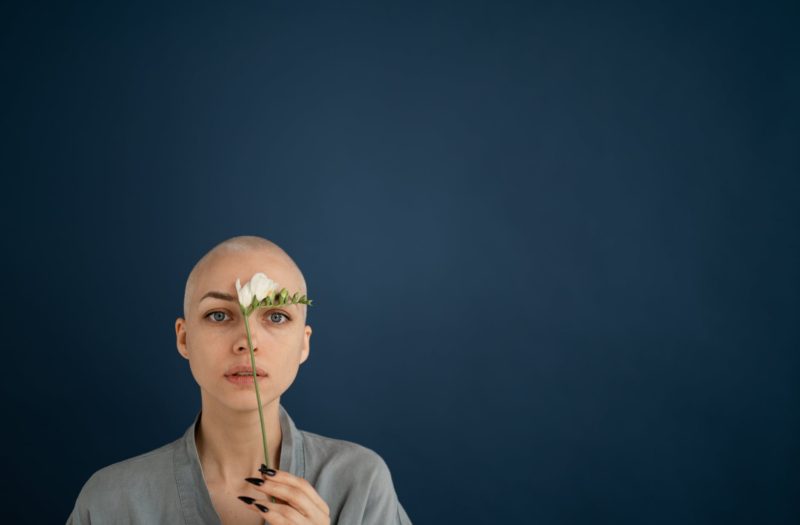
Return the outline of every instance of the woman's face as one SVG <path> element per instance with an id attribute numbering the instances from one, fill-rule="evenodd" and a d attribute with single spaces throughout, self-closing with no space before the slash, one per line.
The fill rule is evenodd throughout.
<path id="1" fill-rule="evenodd" d="M 269 252 L 264 250 L 216 254 L 199 270 L 184 318 L 176 320 L 177 347 L 180 353 L 189 360 L 192 373 L 201 390 L 205 403 L 207 395 L 233 410 L 247 411 L 258 410 L 252 380 L 244 385 L 232 383 L 226 376 L 232 367 L 239 365 L 250 366 L 251 362 L 244 322 L 239 306 L 235 286 L 237 277 L 244 285 L 256 272 L 262 272 L 292 293 L 300 290 L 302 279 L 295 267 Z M 278 307 L 256 309 L 248 318 L 256 365 L 266 372 L 266 377 L 258 381 L 262 405 L 266 405 L 279 398 L 293 382 L 300 366 L 308 357 L 311 328 L 305 324 L 305 305 L 286 305 Z"/>

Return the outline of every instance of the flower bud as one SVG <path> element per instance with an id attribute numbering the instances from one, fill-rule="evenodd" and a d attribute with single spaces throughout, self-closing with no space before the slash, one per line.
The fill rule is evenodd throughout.
<path id="1" fill-rule="evenodd" d="M 250 287 L 250 283 L 247 283 L 243 286 L 240 285 L 240 281 L 238 278 L 236 281 L 236 287 L 239 303 L 246 309 L 252 304 L 254 296 Z"/>

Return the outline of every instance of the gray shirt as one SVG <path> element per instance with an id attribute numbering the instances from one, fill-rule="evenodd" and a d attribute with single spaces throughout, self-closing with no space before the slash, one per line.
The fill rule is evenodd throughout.
<path id="1" fill-rule="evenodd" d="M 103 468 L 94 473 L 83 486 L 72 512 L 66 525 L 147 524 L 221 525 L 221 521 L 212 503 L 203 474 L 195 443 L 195 428 L 202 414 L 202 410 L 181 438 L 157 449 Z M 373 450 L 351 442 L 329 438 L 297 429 L 283 406 L 279 404 L 279 416 L 282 433 L 280 468 L 309 481 L 329 507 L 332 524 L 411 525 L 411 521 L 398 500 L 389 470 L 383 459 Z"/>

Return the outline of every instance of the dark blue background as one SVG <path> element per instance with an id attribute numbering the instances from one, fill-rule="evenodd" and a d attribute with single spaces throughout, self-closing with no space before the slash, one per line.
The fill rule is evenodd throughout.
<path id="1" fill-rule="evenodd" d="M 800 513 L 800 329 L 799 15 L 792 3 L 699 3 L 418 2 L 321 4 L 252 1 L 173 5 L 106 2 L 3 5 L 3 79 L 4 377 L 3 517 L 14 523 L 64 523 L 82 484 L 97 469 L 180 437 L 200 406 L 197 388 L 174 344 L 173 320 L 180 314 L 184 280 L 195 261 L 217 242 L 237 234 L 260 234 L 282 245 L 305 271 L 311 297 L 312 353 L 283 402 L 301 429 L 361 443 L 379 452 L 390 466 L 399 497 L 415 523 L 796 523 Z"/>

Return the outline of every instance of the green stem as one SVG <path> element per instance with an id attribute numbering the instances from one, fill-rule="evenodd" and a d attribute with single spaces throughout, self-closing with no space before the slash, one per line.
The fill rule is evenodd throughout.
<path id="1" fill-rule="evenodd" d="M 265 460 L 266 467 L 271 469 L 268 451 L 267 440 L 265 429 L 261 402 L 258 385 L 258 381 L 255 360 L 248 319 L 245 310 L 243 313 L 244 317 L 251 363 L 254 382 L 257 400 L 260 421 L 264 454 Z"/>

